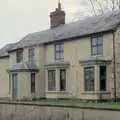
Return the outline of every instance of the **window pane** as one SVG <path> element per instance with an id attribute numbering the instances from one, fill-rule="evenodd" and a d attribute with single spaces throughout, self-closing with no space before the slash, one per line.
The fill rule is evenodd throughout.
<path id="1" fill-rule="evenodd" d="M 57 60 L 60 59 L 60 53 L 58 52 L 56 52 L 56 58 Z"/>
<path id="2" fill-rule="evenodd" d="M 95 45 L 97 45 L 97 38 L 93 37 L 95 38 L 92 38 L 92 43 L 93 47 Z"/>
<path id="3" fill-rule="evenodd" d="M 58 60 L 63 59 L 64 58 L 63 53 L 64 55 L 64 44 L 62 43 L 55 45 L 55 59 Z"/>
<path id="4" fill-rule="evenodd" d="M 59 55 L 60 59 L 64 59 L 64 57 L 63 52 L 61 52 L 59 53 L 60 57 Z"/>
<path id="5" fill-rule="evenodd" d="M 98 37 L 98 45 L 102 45 L 103 43 L 103 38 L 102 37 Z"/>
<path id="6" fill-rule="evenodd" d="M 60 91 L 62 91 L 66 90 L 66 70 L 65 69 L 61 69 L 60 72 Z"/>
<path id="7" fill-rule="evenodd" d="M 84 81 L 85 85 L 85 91 L 94 91 L 94 67 L 87 67 L 89 68 L 85 68 L 84 71 L 84 77 L 85 83 Z"/>
<path id="8" fill-rule="evenodd" d="M 97 47 L 93 47 L 92 50 L 92 55 L 96 55 L 97 53 Z"/>
<path id="9" fill-rule="evenodd" d="M 102 46 L 98 46 L 98 51 L 97 52 L 98 54 L 102 54 L 103 52 L 103 47 Z"/>
<path id="10" fill-rule="evenodd" d="M 60 47 L 60 51 L 64 51 L 64 44 L 61 44 Z"/>
<path id="11" fill-rule="evenodd" d="M 17 50 L 16 53 L 16 62 L 19 63 L 23 60 L 23 50 Z"/>
<path id="12" fill-rule="evenodd" d="M 55 50 L 58 51 L 60 50 L 60 46 L 59 45 L 55 45 Z"/>
<path id="13" fill-rule="evenodd" d="M 12 76 L 12 97 L 15 98 L 17 97 L 18 91 L 18 74 L 17 73 L 13 73 Z"/>
<path id="14" fill-rule="evenodd" d="M 31 93 L 35 93 L 35 73 L 31 73 Z"/>
<path id="15" fill-rule="evenodd" d="M 31 47 L 33 48 L 28 49 L 28 52 L 29 62 L 33 62 L 34 61 L 35 53 L 35 48 Z"/>
<path id="16" fill-rule="evenodd" d="M 92 53 L 90 54 L 95 55 L 99 55 L 103 53 L 103 37 L 101 35 L 97 35 L 97 36 L 92 38 L 91 47 L 91 51 Z"/>
<path id="17" fill-rule="evenodd" d="M 105 91 L 106 89 L 106 66 L 100 66 L 100 91 Z"/>
<path id="18" fill-rule="evenodd" d="M 56 90 L 55 83 L 56 85 L 55 78 L 55 70 L 49 70 L 48 73 L 48 90 L 51 91 L 55 91 Z"/>

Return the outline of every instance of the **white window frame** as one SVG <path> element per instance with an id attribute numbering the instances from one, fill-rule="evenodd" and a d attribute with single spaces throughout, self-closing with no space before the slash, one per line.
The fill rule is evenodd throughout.
<path id="1" fill-rule="evenodd" d="M 67 69 L 65 68 L 57 68 L 55 69 L 49 69 L 51 70 L 55 70 L 55 90 L 54 91 L 50 91 L 48 88 L 48 71 L 50 70 L 46 70 L 46 74 L 47 72 L 46 77 L 47 75 L 46 80 L 47 78 L 46 87 L 46 92 L 66 92 L 67 88 Z M 66 71 L 66 87 L 64 91 L 61 91 L 60 88 L 60 71 L 61 69 L 65 69 Z"/>
<path id="2" fill-rule="evenodd" d="M 29 63 L 33 63 L 35 60 L 35 49 L 36 51 L 35 47 L 31 47 L 29 48 L 28 49 L 28 61 Z M 33 48 L 34 52 L 31 51 Z M 31 54 L 34 53 L 34 55 Z"/>

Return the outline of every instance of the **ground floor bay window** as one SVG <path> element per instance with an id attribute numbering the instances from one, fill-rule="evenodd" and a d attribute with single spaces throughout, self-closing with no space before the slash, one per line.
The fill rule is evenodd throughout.
<path id="1" fill-rule="evenodd" d="M 111 79 L 110 75 L 106 74 L 112 71 L 110 71 L 111 65 L 112 60 L 111 57 L 96 56 L 92 56 L 92 57 L 85 58 L 85 59 L 80 61 L 80 64 L 83 69 L 83 91 L 82 95 L 83 99 L 110 99 L 111 95 L 111 90 L 110 92 L 111 87 L 110 85 Z M 109 73 L 111 74 L 113 73 Z"/>
<path id="2" fill-rule="evenodd" d="M 7 69 L 9 76 L 9 94 L 10 98 L 15 99 L 21 100 L 21 99 L 25 100 L 23 99 L 30 99 L 34 97 L 38 97 L 37 96 L 36 94 L 38 89 L 36 89 L 37 87 L 36 88 L 37 81 L 35 80 L 39 78 L 37 76 L 39 73 L 38 74 L 39 70 L 36 64 L 35 63 L 23 62 L 21 63 L 15 63 L 14 65 L 10 66 L 8 70 Z"/>

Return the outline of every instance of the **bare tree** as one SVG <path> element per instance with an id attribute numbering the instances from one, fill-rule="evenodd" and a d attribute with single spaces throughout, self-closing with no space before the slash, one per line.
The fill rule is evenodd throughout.
<path id="1" fill-rule="evenodd" d="M 73 17 L 72 21 L 81 20 L 79 19 L 84 19 L 86 17 L 93 16 L 101 14 L 103 14 L 109 11 L 113 11 L 120 10 L 120 0 L 85 0 L 81 0 L 81 3 L 84 1 L 85 5 L 84 3 L 84 8 L 86 9 L 80 9 L 75 13 L 74 14 L 75 17 Z M 82 13 L 81 11 L 81 10 L 84 11 Z"/>
<path id="2" fill-rule="evenodd" d="M 89 2 L 93 11 L 94 15 L 106 13 L 104 12 L 108 11 L 112 11 L 119 10 L 120 8 L 120 0 L 89 0 Z"/>

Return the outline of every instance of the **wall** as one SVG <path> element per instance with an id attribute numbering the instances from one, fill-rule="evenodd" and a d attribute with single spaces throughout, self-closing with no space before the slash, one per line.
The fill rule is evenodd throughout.
<path id="1" fill-rule="evenodd" d="M 87 38 L 82 38 L 80 39 L 67 42 L 64 43 L 64 61 L 70 63 L 69 69 L 67 71 L 67 90 L 65 94 L 61 94 L 54 96 L 54 94 L 50 94 L 54 97 L 53 98 L 60 95 L 61 97 L 70 96 L 74 97 L 75 98 L 83 98 L 82 94 L 84 85 L 83 73 L 83 69 L 79 62 L 81 60 L 87 57 L 87 58 L 91 56 L 91 44 L 90 37 L 85 37 Z M 44 97 L 45 95 L 45 76 L 44 65 L 47 64 L 53 63 L 55 62 L 54 57 L 54 44 L 49 44 L 45 46 L 45 47 L 41 45 L 39 46 L 40 45 L 35 46 L 36 50 L 35 51 L 36 57 L 35 55 L 35 60 L 37 65 L 39 69 L 39 72 L 37 73 L 36 80 L 36 96 L 39 97 Z M 0 81 L 2 82 L 1 86 L 2 90 L 0 92 L 0 97 L 7 96 L 8 96 L 9 92 L 9 77 L 6 71 L 7 67 L 10 67 L 16 63 L 16 54 L 17 53 L 14 52 L 10 53 L 10 59 L 0 59 L 1 62 L 0 63 L 1 70 L 0 75 L 1 73 L 1 77 Z M 30 91 L 30 84 L 29 75 L 26 71 L 26 73 L 22 73 L 21 71 L 20 75 L 21 79 L 20 77 L 19 84 L 20 82 L 19 91 L 19 96 L 20 98 L 24 96 L 31 96 Z M 106 56 L 112 57 L 113 54 L 112 45 L 113 47 L 112 42 L 113 37 L 112 34 L 105 34 L 103 37 L 103 41 L 104 41 L 103 45 L 104 51 L 103 55 Z M 109 83 L 108 90 L 110 90 L 112 85 L 113 85 L 113 79 L 112 81 L 113 75 L 113 74 L 108 73 L 109 75 L 108 80 L 110 81 Z M 27 62 L 28 60 L 28 50 L 27 46 L 24 50 L 24 62 Z M 112 68 L 110 64 L 109 69 L 111 69 Z M 6 88 L 3 88 L 3 86 L 6 86 Z M 109 70 L 107 70 L 111 72 L 113 71 Z"/>
<path id="2" fill-rule="evenodd" d="M 54 107 L 44 107 L 37 105 L 36 106 L 32 105 L 22 105 L 4 104 L 0 104 L 0 120 L 115 120 L 119 120 L 120 118 L 119 110 L 110 110 L 90 109 L 72 108 L 68 108 L 62 107 L 64 108 Z"/>
<path id="3" fill-rule="evenodd" d="M 0 60 L 0 97 L 4 97 L 2 98 L 7 97 L 9 96 L 9 73 L 8 75 L 7 71 L 9 64 L 9 58 L 3 58 L 1 59 Z"/>
<path id="4" fill-rule="evenodd" d="M 44 46 L 43 46 L 36 45 L 32 47 L 35 47 L 35 62 L 39 70 L 39 72 L 36 72 L 36 79 L 35 83 L 36 87 L 36 92 L 35 94 L 31 94 L 31 90 L 30 86 L 31 88 L 30 73 L 32 72 L 18 72 L 18 76 L 19 74 L 18 79 L 18 99 L 28 98 L 31 99 L 31 97 L 35 97 L 38 98 L 42 97 L 42 99 L 45 95 L 44 85 L 45 87 L 44 83 L 45 85 L 44 80 L 45 82 L 44 77 Z M 16 52 L 12 52 L 11 54 L 10 52 L 9 67 L 11 67 L 13 65 L 17 64 L 16 61 Z M 24 63 L 28 62 L 28 49 L 30 48 L 26 47 L 25 46 L 23 53 L 23 62 L 26 62 Z"/>
<path id="5" fill-rule="evenodd" d="M 67 78 L 67 90 L 68 96 L 71 96 L 77 98 L 83 98 L 84 100 L 84 97 L 81 93 L 85 92 L 84 91 L 84 81 L 83 72 L 83 68 L 80 64 L 79 61 L 87 58 L 91 57 L 91 41 L 90 37 L 85 37 L 87 38 L 83 38 L 76 40 L 69 41 L 64 43 L 64 62 L 69 62 L 70 64 L 69 68 L 67 72 L 68 73 Z M 113 58 L 113 37 L 112 33 L 108 33 L 103 35 L 103 55 L 104 57 L 108 57 Z M 50 44 L 45 47 L 45 64 L 55 63 L 54 56 L 54 44 Z M 111 70 L 112 66 L 112 64 L 110 64 L 107 69 L 108 71 L 108 79 L 107 90 L 111 90 L 111 85 L 113 88 L 113 75 Z M 52 99 L 54 95 L 52 93 L 51 95 Z M 92 100 L 94 97 L 95 96 L 91 96 Z M 91 97 L 89 96 L 88 96 L 89 98 Z M 55 95 L 56 97 L 56 94 Z"/>
<path id="6" fill-rule="evenodd" d="M 117 97 L 119 97 L 120 99 L 120 27 L 118 27 L 118 28 L 114 34 L 115 36 L 115 59 L 116 61 L 115 63 L 116 67 L 115 65 L 116 71 L 116 87 Z"/>
<path id="7" fill-rule="evenodd" d="M 35 62 L 39 70 L 40 71 L 36 73 L 36 79 L 35 83 L 36 87 L 36 91 L 35 95 L 31 95 L 31 94 L 30 90 L 31 92 L 30 83 L 31 85 L 30 80 L 30 72 L 28 73 L 23 74 L 25 73 L 20 73 L 24 75 L 22 76 L 26 75 L 29 77 L 25 79 L 27 82 L 28 90 L 27 88 L 28 92 L 28 96 L 30 97 L 33 96 L 37 98 L 44 97 L 45 95 L 45 91 L 44 93 L 45 89 L 44 91 L 45 87 L 44 89 L 45 84 L 44 75 L 45 77 L 44 72 L 44 46 L 42 45 L 38 46 L 40 45 L 36 45 L 34 46 L 35 48 Z M 28 62 L 28 49 L 30 48 L 25 48 L 24 51 L 24 61 Z"/>

